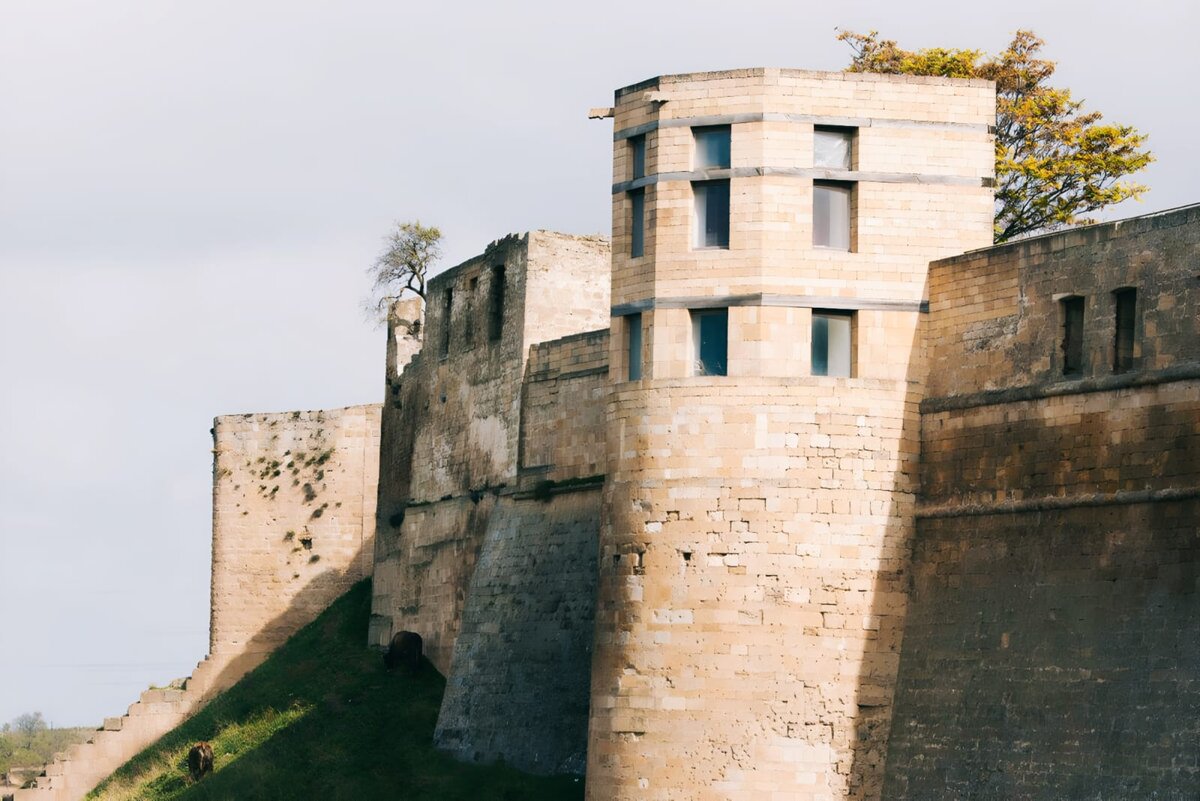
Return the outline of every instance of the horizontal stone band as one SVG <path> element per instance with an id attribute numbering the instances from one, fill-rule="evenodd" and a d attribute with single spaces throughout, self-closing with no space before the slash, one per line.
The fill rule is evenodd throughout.
<path id="1" fill-rule="evenodd" d="M 992 390 L 958 396 L 929 397 L 921 402 L 920 409 L 922 413 L 933 413 L 960 410 L 986 406 L 1037 400 L 1050 397 L 1112 391 L 1128 388 L 1164 384 L 1180 381 L 1200 379 L 1200 363 L 1186 363 L 1158 370 L 1111 375 Z"/>
<path id="2" fill-rule="evenodd" d="M 981 123 L 938 122 L 907 119 L 889 119 L 846 117 L 804 114 L 775 113 L 748 113 L 704 116 L 658 120 L 614 131 L 614 142 L 650 132 L 659 128 L 680 127 L 699 127 L 760 122 L 790 122 L 838 127 L 919 128 L 941 130 L 955 130 L 994 133 L 995 127 Z"/>
<path id="3" fill-rule="evenodd" d="M 1185 487 L 1154 490 L 1117 491 L 1113 493 L 1070 496 L 1053 496 L 1006 501 L 984 504 L 962 504 L 918 505 L 915 515 L 918 519 L 937 519 L 975 516 L 1040 512 L 1090 507 L 1187 501 L 1200 498 L 1200 488 Z"/>
<path id="4" fill-rule="evenodd" d="M 766 176 L 784 176 L 820 180 L 866 183 L 899 183 L 933 185 L 974 186 L 994 186 L 994 179 L 965 176 L 876 172 L 822 168 L 767 167 L 745 167 L 659 173 L 613 184 L 611 193 L 616 194 L 664 182 L 719 180 L 734 178 Z"/>
<path id="5" fill-rule="evenodd" d="M 748 306 L 803 308 L 858 311 L 863 310 L 928 313 L 928 301 L 807 295 L 794 295 L 763 293 L 752 293 L 741 295 L 691 297 L 659 297 L 611 306 L 611 317 L 618 317 L 648 311 L 656 308 L 667 309 L 697 309 Z"/>

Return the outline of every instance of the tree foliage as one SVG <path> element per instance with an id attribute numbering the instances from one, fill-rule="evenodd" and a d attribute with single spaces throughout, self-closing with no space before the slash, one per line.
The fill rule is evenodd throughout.
<path id="1" fill-rule="evenodd" d="M 82 742 L 93 733 L 95 729 L 79 728 L 50 728 L 40 712 L 34 712 L 21 715 L 0 727 L 0 774 L 6 774 L 16 768 L 37 768 L 53 758 L 54 754 L 64 750 L 73 743 Z"/>
<path id="2" fill-rule="evenodd" d="M 991 57 L 979 50 L 936 48 L 913 51 L 903 50 L 892 40 L 881 40 L 875 30 L 865 34 L 842 30 L 837 38 L 849 45 L 854 53 L 848 71 L 987 79 L 997 83 L 995 242 L 1093 221 L 1085 215 L 1109 205 L 1140 196 L 1148 187 L 1120 180 L 1152 163 L 1154 157 L 1142 147 L 1148 137 L 1130 126 L 1104 123 L 1100 112 L 1083 112 L 1083 102 L 1073 100 L 1069 90 L 1052 87 L 1048 82 L 1055 70 L 1055 63 L 1038 57 L 1045 42 L 1030 31 L 1019 30 L 1005 50 Z"/>
<path id="3" fill-rule="evenodd" d="M 432 266 L 441 258 L 441 233 L 438 228 L 424 226 L 419 221 L 397 223 L 385 240 L 385 248 L 369 269 L 373 282 L 372 298 L 375 309 L 380 312 L 389 301 L 401 297 L 407 291 L 425 299 L 427 275 Z"/>

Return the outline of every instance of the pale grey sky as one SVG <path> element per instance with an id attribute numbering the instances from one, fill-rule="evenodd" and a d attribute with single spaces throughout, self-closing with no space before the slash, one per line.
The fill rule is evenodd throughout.
<path id="1" fill-rule="evenodd" d="M 956 2 L 566 2 L 492 3 L 251 1 L 0 0 L 0 575 L 0 722 L 35 709 L 57 724 L 89 724 L 122 712 L 144 686 L 188 674 L 207 648 L 212 416 L 224 413 L 322 408 L 375 401 L 382 395 L 383 336 L 360 317 L 365 273 L 391 220 L 417 218 L 443 227 L 448 266 L 508 232 L 539 228 L 608 233 L 611 127 L 585 118 L 588 107 L 610 105 L 613 89 L 657 74 L 747 66 L 841 69 L 850 55 L 833 28 L 875 29 L 907 46 L 1003 47 L 1016 27 L 1033 27 L 1060 65 L 1057 81 L 1109 118 L 1148 131 L 1158 162 L 1142 175 L 1153 191 L 1108 216 L 1130 216 L 1200 200 L 1200 172 L 1195 155 L 1197 51 L 1193 39 L 1200 17 L 1193 0 L 968 3 Z"/>

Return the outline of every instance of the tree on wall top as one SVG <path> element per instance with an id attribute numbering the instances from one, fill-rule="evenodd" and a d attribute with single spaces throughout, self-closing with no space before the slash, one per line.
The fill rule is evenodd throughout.
<path id="1" fill-rule="evenodd" d="M 418 221 L 397 223 L 385 239 L 385 248 L 368 271 L 373 280 L 370 305 L 377 314 L 382 312 L 391 301 L 403 296 L 405 292 L 411 292 L 424 300 L 426 296 L 426 283 L 429 270 L 440 259 L 442 234 L 437 227 L 425 226 Z"/>
<path id="2" fill-rule="evenodd" d="M 1148 137 L 1130 126 L 1101 123 L 1101 112 L 1082 112 L 1083 103 L 1072 99 L 1069 91 L 1047 85 L 1056 63 L 1036 57 L 1045 42 L 1030 31 L 1018 30 L 1006 50 L 989 57 L 980 50 L 936 48 L 913 51 L 900 49 L 894 41 L 880 39 L 876 31 L 863 34 L 842 30 L 837 37 L 848 44 L 855 53 L 846 71 L 990 79 L 997 85 L 995 242 L 1000 243 L 1019 237 L 1090 222 L 1086 214 L 1146 192 L 1147 186 L 1119 181 L 1122 177 L 1138 172 L 1154 160 L 1150 152 L 1140 149 Z"/>

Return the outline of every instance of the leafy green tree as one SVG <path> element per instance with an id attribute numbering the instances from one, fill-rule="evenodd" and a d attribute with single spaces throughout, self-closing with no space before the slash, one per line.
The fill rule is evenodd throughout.
<path id="1" fill-rule="evenodd" d="M 1083 112 L 1083 102 L 1073 100 L 1069 91 L 1048 85 L 1056 63 L 1038 57 L 1044 42 L 1031 31 L 1019 30 L 1005 50 L 991 57 L 979 50 L 936 48 L 913 51 L 901 49 L 893 40 L 881 40 L 875 30 L 865 34 L 842 30 L 837 38 L 849 45 L 854 53 L 848 71 L 987 79 L 997 83 L 995 242 L 1093 221 L 1085 215 L 1109 205 L 1140 196 L 1148 187 L 1120 180 L 1139 171 L 1154 160 L 1150 152 L 1141 148 L 1148 137 L 1130 126 L 1103 123 L 1101 112 Z"/>
<path id="2" fill-rule="evenodd" d="M 394 230 L 387 235 L 384 250 L 369 269 L 369 273 L 373 279 L 372 301 L 376 311 L 381 311 L 389 301 L 400 297 L 407 291 L 425 299 L 428 272 L 441 256 L 441 231 L 436 227 L 423 226 L 419 221 L 397 223 Z"/>

